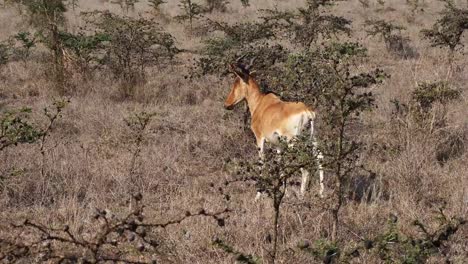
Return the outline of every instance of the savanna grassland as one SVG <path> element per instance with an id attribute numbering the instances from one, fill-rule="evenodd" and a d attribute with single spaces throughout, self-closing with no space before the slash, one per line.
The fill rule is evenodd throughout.
<path id="1" fill-rule="evenodd" d="M 132 1 L 80 0 L 76 1 L 44 0 L 16 1 L 0 0 L 0 263 L 468 263 L 468 88 L 467 52 L 468 1 L 373 0 L 330 1 L 326 0 Z M 314 173 L 306 196 L 296 195 L 300 178 L 296 164 L 316 169 L 313 146 L 300 141 L 296 150 L 285 150 L 283 154 L 267 153 L 265 164 L 257 166 L 258 153 L 243 102 L 230 112 L 222 105 L 235 78 L 226 67 L 244 54 L 244 64 L 252 60 L 256 78 L 262 87 L 289 101 L 303 101 L 317 110 L 316 138 L 325 158 L 325 198 L 318 197 L 318 178 Z M 254 203 L 258 186 L 270 193 Z"/>

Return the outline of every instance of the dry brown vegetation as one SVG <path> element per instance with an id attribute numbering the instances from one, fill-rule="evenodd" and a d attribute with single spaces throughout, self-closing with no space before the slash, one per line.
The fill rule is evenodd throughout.
<path id="1" fill-rule="evenodd" d="M 234 79 L 217 68 L 200 70 L 197 60 L 206 55 L 207 38 L 223 35 L 221 28 L 226 24 L 258 22 L 266 9 L 293 11 L 306 5 L 306 0 L 256 0 L 244 1 L 230 0 L 226 7 L 213 5 L 216 1 L 191 1 L 203 5 L 212 3 L 210 10 L 189 20 L 174 18 L 183 14 L 178 1 L 138 1 L 133 7 L 130 1 L 122 1 L 122 7 L 112 1 L 79 0 L 64 13 L 63 29 L 72 34 L 98 31 L 125 38 L 114 31 L 125 27 L 154 30 L 150 49 L 145 42 L 132 43 L 123 50 L 118 46 L 99 50 L 73 49 L 73 42 L 55 42 L 54 21 L 46 21 L 42 29 L 45 41 L 25 46 L 41 29 L 38 21 L 31 23 L 26 7 L 5 0 L 0 2 L 0 118 L 22 132 L 14 138 L 5 137 L 2 124 L 0 156 L 0 263 L 85 262 L 186 263 L 401 263 L 468 263 L 468 225 L 462 223 L 468 218 L 468 84 L 466 32 L 460 36 L 460 45 L 439 48 L 422 34 L 422 29 L 430 29 L 447 4 L 441 1 L 394 0 L 390 1 L 362 0 L 338 1 L 325 12 L 351 20 L 350 31 L 318 37 L 310 42 L 305 34 L 300 38 L 312 47 L 334 42 L 359 42 L 367 51 L 368 57 L 353 64 L 353 72 L 368 72 L 380 67 L 389 77 L 367 88 L 375 98 L 373 111 L 360 111 L 350 134 L 363 145 L 354 161 L 361 169 L 349 174 L 341 187 L 338 235 L 332 242 L 333 222 L 329 201 L 318 198 L 318 178 L 313 176 L 309 195 L 301 199 L 292 194 L 284 196 L 278 221 L 278 250 L 272 255 L 273 206 L 269 197 L 253 203 L 257 188 L 248 181 L 237 181 L 231 170 L 232 160 L 254 160 L 258 157 L 253 136 L 244 124 L 244 107 L 239 106 L 232 112 L 225 111 L 222 104 Z M 292 80 L 278 80 L 274 74 L 291 65 L 291 61 L 279 60 L 272 69 L 265 58 L 258 60 L 258 79 L 270 89 L 285 97 L 314 103 L 303 93 L 292 93 L 283 86 Z M 268 45 L 282 44 L 290 53 L 301 52 L 302 44 L 282 29 L 282 37 L 268 38 Z M 87 23 L 95 10 L 112 12 L 104 19 L 112 19 L 112 15 L 127 15 L 134 22 L 103 20 Z M 326 115 L 318 100 L 317 140 L 330 124 L 321 123 Z M 230 60 L 244 52 L 255 53 L 255 49 L 243 44 L 221 58 Z M 467 13 L 467 2 L 454 0 L 453 5 Z M 330 193 L 337 191 L 330 175 L 327 186 Z M 120 54 L 130 54 L 131 62 L 121 60 Z M 143 27 L 137 20 L 141 18 L 152 19 Z M 262 25 L 254 24 L 259 32 L 266 33 Z M 467 20 L 460 22 L 460 27 L 468 28 Z M 265 48 L 271 53 L 276 56 L 275 49 Z M 20 31 L 32 34 L 17 36 Z M 54 44 L 60 43 L 60 54 Z"/>

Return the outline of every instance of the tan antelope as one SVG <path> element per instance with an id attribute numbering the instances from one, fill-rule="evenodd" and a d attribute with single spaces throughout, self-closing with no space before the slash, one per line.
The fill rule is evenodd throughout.
<path id="1" fill-rule="evenodd" d="M 310 108 L 301 102 L 287 102 L 283 101 L 277 96 L 271 93 L 266 94 L 261 92 L 260 88 L 256 81 L 251 77 L 250 70 L 254 60 L 252 60 L 248 66 L 244 66 L 238 62 L 242 57 L 237 60 L 236 64 L 230 64 L 229 69 L 237 76 L 230 92 L 225 101 L 224 105 L 226 109 L 231 110 L 237 104 L 245 99 L 247 102 L 251 116 L 251 128 L 255 136 L 260 158 L 263 158 L 264 143 L 269 142 L 273 144 L 277 143 L 280 136 L 286 137 L 288 141 L 301 134 L 310 122 L 310 135 L 313 140 L 315 112 Z M 323 156 L 320 152 L 316 152 L 319 164 L 320 195 L 322 198 L 324 189 L 323 178 L 323 171 L 321 163 Z M 309 179 L 309 172 L 304 169 L 302 170 L 301 194 L 305 194 Z M 314 139 L 314 146 L 318 146 L 317 145 Z M 257 199 L 260 194 L 257 193 Z"/>

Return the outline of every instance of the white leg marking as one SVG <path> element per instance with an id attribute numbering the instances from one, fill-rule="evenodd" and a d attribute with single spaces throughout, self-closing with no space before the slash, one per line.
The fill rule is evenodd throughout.
<path id="1" fill-rule="evenodd" d="M 318 146 L 317 142 L 313 136 L 314 155 L 315 154 L 316 156 L 318 161 L 319 181 L 320 188 L 319 193 L 319 195 L 322 199 L 324 196 L 324 177 L 323 164 L 322 166 L 324 156 L 323 155 L 321 151 L 316 147 Z M 311 134 L 313 134 L 313 121 L 311 121 Z"/>
<path id="2" fill-rule="evenodd" d="M 256 202 L 260 200 L 262 195 L 262 193 L 258 191 L 257 190 L 256 196 L 254 201 Z"/>
<path id="3" fill-rule="evenodd" d="M 259 157 L 263 162 L 264 154 L 263 156 L 264 152 L 264 143 L 265 139 L 263 138 L 261 138 L 260 141 L 257 141 L 257 145 L 259 153 Z"/>
<path id="4" fill-rule="evenodd" d="M 322 162 L 323 164 L 323 158 L 324 158 L 322 153 L 317 147 L 317 141 L 316 143 L 315 139 L 313 144 L 315 149 L 314 151 L 316 154 L 318 162 L 319 179 L 320 189 L 319 194 L 322 199 L 324 196 L 324 174 L 323 167 Z"/>
<path id="5" fill-rule="evenodd" d="M 310 131 L 311 129 L 310 134 L 311 138 L 315 137 L 314 136 L 314 120 L 310 120 L 310 124 L 311 126 Z"/>
<path id="6" fill-rule="evenodd" d="M 319 194 L 320 198 L 324 198 L 324 182 L 323 184 L 324 177 L 324 173 L 322 168 L 320 164 L 319 166 L 319 173 L 320 189 Z"/>
<path id="7" fill-rule="evenodd" d="M 301 168 L 302 178 L 301 187 L 300 191 L 302 196 L 304 196 L 305 192 L 306 192 L 309 181 L 310 175 L 309 171 L 308 171 L 305 169 Z"/>

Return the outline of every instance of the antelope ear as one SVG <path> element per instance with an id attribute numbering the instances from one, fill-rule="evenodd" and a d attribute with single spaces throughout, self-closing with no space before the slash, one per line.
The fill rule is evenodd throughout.
<path id="1" fill-rule="evenodd" d="M 243 82 L 248 83 L 249 78 L 249 74 L 244 72 L 244 71 L 237 66 L 233 64 L 229 64 L 229 70 L 231 71 L 243 81 Z"/>

